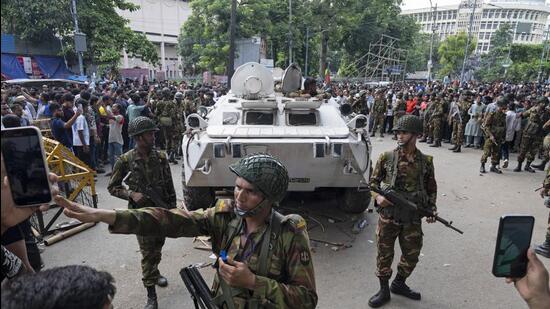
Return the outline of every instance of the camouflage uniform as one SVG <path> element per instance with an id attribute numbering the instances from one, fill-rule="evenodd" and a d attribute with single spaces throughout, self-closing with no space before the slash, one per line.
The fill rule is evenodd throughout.
<path id="1" fill-rule="evenodd" d="M 542 127 L 547 117 L 546 112 L 544 107 L 534 106 L 528 110 L 523 113 L 522 117 L 528 117 L 528 121 L 526 126 L 523 131 L 520 148 L 518 156 L 518 162 L 523 162 L 526 158 L 528 167 L 535 158 L 535 156 L 541 145 L 543 140 L 542 133 Z"/>
<path id="2" fill-rule="evenodd" d="M 501 145 L 505 142 L 506 128 L 506 114 L 502 111 L 497 110 L 488 114 L 482 126 L 482 130 L 484 131 L 485 135 L 485 142 L 483 148 L 483 153 L 481 159 L 482 164 L 486 163 L 489 156 L 491 157 L 491 163 L 493 167 L 498 166 L 500 159 L 500 151 Z M 495 138 L 495 143 L 490 139 L 491 135 Z"/>
<path id="3" fill-rule="evenodd" d="M 408 194 L 417 199 L 418 207 L 424 207 L 434 212 L 436 211 L 437 186 L 434 174 L 433 157 L 422 154 L 418 148 L 413 156 L 407 156 L 398 148 L 392 151 L 381 154 L 371 177 L 370 186 L 377 188 L 384 187 L 389 187 L 403 193 Z M 411 274 L 417 264 L 423 240 L 420 215 L 415 211 L 410 214 L 410 220 L 406 222 L 397 222 L 394 218 L 397 213 L 408 211 L 393 205 L 378 209 L 380 215 L 376 232 L 377 238 L 377 267 L 376 276 L 388 280 L 392 274 L 391 266 L 393 261 L 395 240 L 399 239 L 402 255 L 398 267 L 398 274 L 405 278 Z"/>
<path id="4" fill-rule="evenodd" d="M 393 123 L 394 127 L 396 125 L 398 120 L 404 115 L 406 114 L 406 101 L 399 97 L 399 98 L 396 99 L 396 104 L 394 108 L 393 107 L 394 116 Z"/>
<path id="5" fill-rule="evenodd" d="M 246 263 L 253 273 L 257 273 L 259 265 L 259 249 L 267 238 L 263 235 L 267 229 L 266 225 L 250 235 L 245 245 L 241 247 L 241 237 L 244 237 L 243 226 L 245 221 L 235 214 L 232 202 L 228 200 L 219 200 L 213 208 L 190 212 L 180 209 L 145 208 L 136 210 L 117 210 L 115 223 L 108 229 L 113 233 L 134 234 L 167 237 L 193 237 L 201 235 L 208 235 L 212 237 L 212 244 L 213 252 L 219 256 L 220 250 L 227 248 L 227 256 L 236 260 Z M 317 297 L 315 285 L 314 272 L 306 225 L 304 219 L 297 215 L 290 215 L 282 218 L 280 231 L 275 240 L 269 259 L 267 276 L 256 275 L 256 285 L 254 290 L 231 287 L 235 308 L 243 309 L 249 307 L 251 302 L 255 301 L 263 308 L 314 308 L 317 303 Z M 213 295 L 220 296 L 223 292 L 220 286 L 220 277 L 216 274 L 213 286 Z"/>
<path id="6" fill-rule="evenodd" d="M 114 196 L 129 201 L 128 208 L 132 209 L 146 207 L 158 207 L 152 200 L 145 198 L 139 205 L 129 199 L 131 192 L 138 192 L 144 194 L 144 186 L 148 187 L 152 190 L 156 191 L 168 208 L 176 208 L 176 196 L 168 161 L 164 153 L 153 149 L 146 160 L 141 158 L 135 148 L 125 153 L 116 161 L 110 182 L 108 186 L 109 193 Z M 165 241 L 165 236 L 154 236 L 138 235 L 137 237 L 142 255 L 141 265 L 142 267 L 143 282 L 146 287 L 154 286 L 160 276 L 158 268 L 161 258 L 161 251 Z M 123 180 L 129 173 L 131 173 L 125 181 L 128 186 L 127 190 L 122 184 Z"/>
<path id="7" fill-rule="evenodd" d="M 453 111 L 454 115 L 452 115 L 452 143 L 456 146 L 461 146 L 464 142 L 464 130 L 465 126 L 468 121 L 468 116 L 467 112 L 471 104 L 470 101 L 463 100 L 455 104 L 455 110 Z"/>
<path id="8" fill-rule="evenodd" d="M 441 145 L 441 124 L 443 119 L 444 113 L 444 108 L 443 103 L 440 98 L 436 98 L 432 104 L 433 104 L 430 120 L 430 125 L 432 129 L 433 139 L 435 144 Z"/>
<path id="9" fill-rule="evenodd" d="M 164 142 L 164 146 L 171 160 L 175 149 L 174 141 L 174 138 L 173 138 L 178 119 L 177 115 L 177 111 L 176 104 L 171 100 L 165 100 L 158 102 L 156 108 L 156 113 L 160 129 L 160 132 Z"/>
<path id="10" fill-rule="evenodd" d="M 387 109 L 387 102 L 384 98 L 380 97 L 375 99 L 372 108 L 372 115 L 373 123 L 371 136 L 374 136 L 377 128 L 380 127 L 380 136 L 383 137 L 384 129 L 384 118 L 385 118 L 384 114 L 386 113 Z"/>

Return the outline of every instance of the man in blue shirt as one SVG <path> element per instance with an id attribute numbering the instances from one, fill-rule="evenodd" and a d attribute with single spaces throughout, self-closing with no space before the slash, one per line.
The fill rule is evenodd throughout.
<path id="1" fill-rule="evenodd" d="M 69 136 L 68 131 L 81 113 L 80 109 L 66 122 L 62 120 L 63 115 L 63 111 L 60 105 L 56 103 L 52 103 L 48 105 L 53 117 L 50 125 L 52 134 L 56 140 L 68 148 L 72 150 L 72 141 Z"/>

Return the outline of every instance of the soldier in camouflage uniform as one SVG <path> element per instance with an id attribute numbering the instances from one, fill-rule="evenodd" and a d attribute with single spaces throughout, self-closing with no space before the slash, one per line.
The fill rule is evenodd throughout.
<path id="1" fill-rule="evenodd" d="M 433 144 L 429 147 L 441 147 L 442 134 L 441 133 L 441 127 L 444 115 L 443 96 L 440 92 L 437 96 L 432 104 L 430 120 L 429 120 L 432 133 L 433 137 Z"/>
<path id="2" fill-rule="evenodd" d="M 170 92 L 169 88 L 163 88 L 163 100 L 157 103 L 156 109 L 155 113 L 160 127 L 160 134 L 164 142 L 164 146 L 167 153 L 169 157 L 169 162 L 174 163 L 178 163 L 175 159 L 175 151 L 174 138 L 176 125 L 178 120 L 176 104 L 174 102 L 171 98 L 172 96 Z"/>
<path id="3" fill-rule="evenodd" d="M 379 91 L 376 95 L 371 111 L 372 115 L 373 123 L 371 136 L 375 136 L 376 129 L 379 127 L 380 129 L 380 137 L 384 137 L 384 122 L 385 114 L 387 110 L 387 101 L 384 97 L 382 91 Z"/>
<path id="4" fill-rule="evenodd" d="M 494 112 L 490 112 L 485 119 L 481 127 L 485 135 L 485 142 L 483 148 L 483 153 L 481 159 L 480 173 L 486 173 L 485 165 L 489 156 L 491 157 L 491 166 L 490 171 L 495 173 L 502 174 L 502 171 L 498 168 L 499 164 L 501 152 L 501 145 L 505 142 L 506 128 L 506 109 L 507 101 L 503 99 L 497 100 L 497 108 Z"/>
<path id="5" fill-rule="evenodd" d="M 423 241 L 423 237 L 420 214 L 416 211 L 391 204 L 386 198 L 373 192 L 379 217 L 376 233 L 377 237 L 377 269 L 376 274 L 380 282 L 380 290 L 369 301 L 369 306 L 375 308 L 381 306 L 390 300 L 390 291 L 415 300 L 421 300 L 421 295 L 407 286 L 405 281 L 411 274 L 417 264 Z M 380 155 L 370 181 L 370 186 L 374 188 L 391 188 L 404 195 L 411 201 L 437 215 L 436 205 L 437 186 L 434 174 L 433 158 L 420 152 L 416 147 L 416 139 L 422 132 L 422 122 L 419 117 L 412 115 L 406 115 L 401 118 L 394 129 L 398 134 L 398 146 L 395 150 L 386 152 Z M 398 273 L 390 287 L 388 282 L 392 275 L 391 267 L 394 254 L 395 239 L 399 239 L 402 254 L 398 267 Z M 435 217 L 428 217 L 427 222 L 435 222 Z"/>
<path id="6" fill-rule="evenodd" d="M 222 250 L 227 252 L 227 261 L 218 258 L 218 267 L 213 286 L 214 301 L 222 308 L 252 309 L 259 308 L 315 308 L 318 299 L 316 291 L 313 264 L 305 220 L 298 215 L 283 216 L 273 209 L 273 205 L 281 201 L 285 195 L 289 182 L 287 170 L 277 159 L 265 154 L 253 154 L 231 165 L 230 169 L 237 175 L 234 192 L 235 202 L 228 200 L 219 200 L 214 207 L 190 212 L 185 209 L 148 208 L 125 210 L 110 210 L 85 207 L 66 200 L 59 201 L 66 214 L 83 222 L 104 222 L 108 224 L 110 232 L 116 233 L 174 237 L 193 237 L 201 235 L 211 235 L 213 252 L 219 257 Z"/>
<path id="7" fill-rule="evenodd" d="M 128 201 L 128 209 L 140 209 L 146 207 L 155 207 L 150 209 L 157 209 L 161 207 L 171 209 L 176 207 L 176 196 L 169 165 L 165 153 L 154 149 L 154 133 L 158 130 L 153 121 L 146 117 L 141 116 L 134 119 L 129 125 L 129 136 L 134 138 L 136 147 L 124 154 L 116 161 L 108 188 L 111 195 Z M 161 260 L 161 252 L 166 238 L 162 235 L 144 235 L 136 232 L 142 257 L 141 264 L 144 284 L 147 290 L 148 298 L 145 308 L 150 309 L 157 308 L 157 299 L 155 285 L 166 287 L 169 282 L 159 273 L 158 266 Z M 128 185 L 128 190 L 122 185 L 123 181 Z"/>
<path id="8" fill-rule="evenodd" d="M 185 119 L 184 118 L 184 106 L 183 101 L 184 97 L 183 93 L 178 91 L 174 96 L 174 102 L 176 111 L 175 114 L 176 121 L 174 127 L 174 131 L 172 137 L 172 143 L 174 146 L 174 157 L 175 155 L 174 161 L 180 157 L 181 148 L 181 144 L 183 136 Z"/>
<path id="9" fill-rule="evenodd" d="M 538 151 L 542 143 L 543 125 L 548 119 L 548 114 L 546 111 L 546 106 L 548 103 L 548 98 L 544 97 L 539 97 L 535 106 L 526 111 L 521 113 L 521 117 L 528 117 L 528 121 L 526 126 L 523 131 L 518 158 L 518 164 L 514 171 L 515 172 L 521 172 L 522 164 L 525 159 L 527 160 L 524 170 L 533 173 L 536 171 L 531 166 L 531 164 L 535 158 L 535 155 Z"/>
<path id="10" fill-rule="evenodd" d="M 422 138 L 417 142 L 432 144 L 433 142 L 433 128 L 430 122 L 430 120 L 435 99 L 435 95 L 432 95 L 430 99 L 427 101 L 427 105 L 422 114 L 423 127 L 423 131 Z"/>
<path id="11" fill-rule="evenodd" d="M 548 224 L 545 241 L 543 244 L 535 246 L 535 251 L 536 253 L 550 259 L 550 214 L 549 212 Z M 550 169 L 547 169 L 546 174 L 540 194 L 542 198 L 545 198 L 545 203 L 546 207 L 550 208 Z M 548 152 L 550 147 L 550 141 L 547 145 L 545 140 L 545 151 Z"/>
<path id="12" fill-rule="evenodd" d="M 406 102 L 403 98 L 403 94 L 402 92 L 398 92 L 396 96 L 397 97 L 395 105 L 393 108 L 393 113 L 394 117 L 393 122 L 393 126 L 397 126 L 396 125 L 400 118 L 406 114 Z M 394 137 L 391 139 L 396 140 L 397 140 L 397 135 L 394 131 Z"/>
<path id="13" fill-rule="evenodd" d="M 467 89 L 463 94 L 463 99 L 458 102 L 454 102 L 451 108 L 449 115 L 452 121 L 451 123 L 452 127 L 452 143 L 454 146 L 448 149 L 454 152 L 461 152 L 461 147 L 464 141 L 464 132 L 465 126 L 469 119 L 468 111 L 472 103 L 472 97 L 473 93 Z"/>

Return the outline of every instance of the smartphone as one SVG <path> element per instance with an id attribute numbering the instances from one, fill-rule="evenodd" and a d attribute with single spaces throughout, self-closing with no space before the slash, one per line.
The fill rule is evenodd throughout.
<path id="1" fill-rule="evenodd" d="M 16 206 L 23 207 L 37 206 L 43 204 L 47 204 L 52 202 L 52 192 L 51 185 L 48 178 L 49 172 L 42 141 L 42 135 L 37 127 L 30 127 L 9 128 L 1 130 L 1 148 L 5 169 L 8 179 L 13 200 Z"/>
<path id="2" fill-rule="evenodd" d="M 535 220 L 533 216 L 519 215 L 505 215 L 500 218 L 499 226 L 494 257 L 492 272 L 496 277 L 503 277 L 520 278 L 525 276 L 527 267 L 527 251 L 530 246 L 533 228 Z"/>

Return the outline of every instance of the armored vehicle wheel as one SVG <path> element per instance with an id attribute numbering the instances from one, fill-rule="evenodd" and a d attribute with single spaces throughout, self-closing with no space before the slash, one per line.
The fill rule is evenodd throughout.
<path id="1" fill-rule="evenodd" d="M 358 191 L 357 188 L 348 188 L 344 191 L 342 203 L 339 203 L 339 207 L 342 211 L 350 213 L 361 213 L 365 211 L 368 207 L 370 203 L 371 198 L 370 191 Z"/>
<path id="2" fill-rule="evenodd" d="M 183 199 L 185 204 L 188 210 L 206 209 L 213 206 L 215 201 L 215 193 L 213 188 L 207 187 L 188 187 L 185 183 L 185 178 L 184 169 L 182 169 L 182 177 Z"/>

